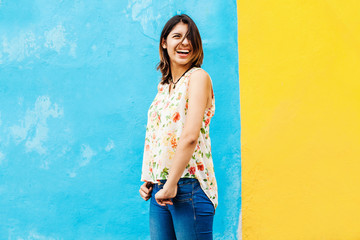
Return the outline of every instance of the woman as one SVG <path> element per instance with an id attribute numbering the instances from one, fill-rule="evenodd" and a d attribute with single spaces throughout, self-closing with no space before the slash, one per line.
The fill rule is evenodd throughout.
<path id="1" fill-rule="evenodd" d="M 212 231 L 213 219 L 217 205 L 217 188 L 212 159 L 209 132 L 209 125 L 215 109 L 215 101 L 210 76 L 200 68 L 203 60 L 203 54 L 202 43 L 198 29 L 193 21 L 189 16 L 184 14 L 173 16 L 165 25 L 160 36 L 160 61 L 157 68 L 162 74 L 162 79 L 158 86 L 158 92 L 148 111 L 148 115 L 141 181 L 145 181 L 139 191 L 142 198 L 146 201 L 151 198 L 150 205 L 150 231 L 151 239 L 212 239 Z"/>

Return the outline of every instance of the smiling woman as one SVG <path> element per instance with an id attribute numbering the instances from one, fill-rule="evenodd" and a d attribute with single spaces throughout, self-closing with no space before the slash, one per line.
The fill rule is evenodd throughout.
<path id="1" fill-rule="evenodd" d="M 185 64 L 194 66 L 195 67 L 200 67 L 203 61 L 203 52 L 202 43 L 199 31 L 197 27 L 191 18 L 184 14 L 182 15 L 178 15 L 169 20 L 164 27 L 161 33 L 159 51 L 160 57 L 160 61 L 156 70 L 160 70 L 162 74 L 162 84 L 169 83 L 169 81 L 172 77 L 170 71 L 172 63 L 178 66 L 172 66 L 172 71 L 177 70 L 177 67 L 181 67 Z"/>
<path id="2" fill-rule="evenodd" d="M 166 48 L 169 56 L 173 61 L 171 61 L 171 64 L 179 66 L 187 64 L 190 64 L 188 57 L 190 56 L 191 52 L 191 44 L 188 39 L 188 36 L 186 36 L 188 29 L 188 25 L 182 22 L 179 22 L 174 28 L 165 40 L 165 37 L 162 41 L 162 47 L 165 51 Z M 174 65 L 173 68 L 175 67 Z"/>
<path id="3" fill-rule="evenodd" d="M 212 239 L 212 228 L 215 209 L 218 203 L 217 196 L 217 187 L 212 158 L 209 132 L 210 122 L 215 110 L 215 100 L 210 76 L 200 68 L 203 60 L 203 52 L 200 34 L 193 20 L 188 15 L 176 15 L 167 22 L 161 34 L 159 46 L 160 56 L 160 61 L 157 68 L 162 74 L 162 79 L 158 86 L 158 92 L 148 111 L 148 121 L 146 133 L 141 181 L 145 181 L 139 191 L 144 200 L 150 200 L 150 229 L 151 239 Z"/>

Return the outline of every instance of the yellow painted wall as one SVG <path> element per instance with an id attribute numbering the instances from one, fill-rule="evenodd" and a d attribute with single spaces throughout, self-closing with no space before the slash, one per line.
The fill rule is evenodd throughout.
<path id="1" fill-rule="evenodd" d="M 276 0 L 272 1 L 258 0 L 238 0 L 239 54 L 240 82 L 242 174 L 242 235 L 244 240 L 286 240 L 305 239 L 323 240 L 342 239 L 351 240 L 360 239 L 360 0 Z"/>

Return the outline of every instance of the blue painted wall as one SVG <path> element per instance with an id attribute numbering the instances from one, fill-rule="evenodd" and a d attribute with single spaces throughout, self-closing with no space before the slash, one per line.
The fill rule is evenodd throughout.
<path id="1" fill-rule="evenodd" d="M 188 13 L 196 22 L 202 35 L 205 54 L 203 67 L 212 77 L 216 101 L 216 112 L 211 124 L 211 134 L 214 164 L 219 187 L 219 206 L 216 213 L 214 228 L 216 239 L 236 239 L 241 202 L 240 197 L 240 128 L 238 70 L 236 2 L 216 0 L 210 1 L 174 1 L 146 0 L 110 1 L 60 0 L 56 1 L 38 0 L 30 1 L 0 0 L 0 239 L 148 239 L 148 202 L 144 202 L 138 194 L 145 132 L 147 111 L 156 93 L 156 88 L 160 75 L 154 68 L 158 60 L 158 38 L 165 22 L 176 13 Z"/>

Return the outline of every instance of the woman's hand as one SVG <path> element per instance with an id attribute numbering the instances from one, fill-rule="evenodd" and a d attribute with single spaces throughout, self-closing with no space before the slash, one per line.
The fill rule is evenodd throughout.
<path id="1" fill-rule="evenodd" d="M 155 199 L 159 205 L 164 206 L 168 205 L 166 204 L 173 205 L 171 199 L 175 197 L 177 193 L 177 184 L 173 185 L 167 185 L 167 183 L 165 183 L 164 188 L 159 191 L 155 194 Z"/>
<path id="2" fill-rule="evenodd" d="M 143 184 L 142 185 L 139 190 L 141 197 L 146 201 L 151 197 L 151 193 L 153 188 L 153 183 L 149 182 L 144 181 L 146 182 Z"/>

